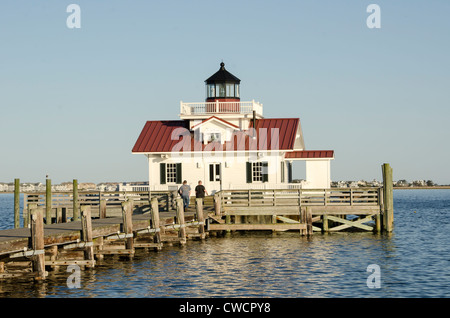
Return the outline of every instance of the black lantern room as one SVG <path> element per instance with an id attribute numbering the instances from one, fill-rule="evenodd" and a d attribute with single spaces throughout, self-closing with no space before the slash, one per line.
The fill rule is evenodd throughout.
<path id="1" fill-rule="evenodd" d="M 217 100 L 222 101 L 240 101 L 239 93 L 239 89 L 240 79 L 239 79 L 225 69 L 225 64 L 222 62 L 219 70 L 205 81 L 206 85 L 206 102 L 212 102 Z"/>

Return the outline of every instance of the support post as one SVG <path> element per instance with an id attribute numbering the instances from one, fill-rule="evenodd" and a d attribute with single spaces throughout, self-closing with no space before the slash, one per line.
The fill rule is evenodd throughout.
<path id="1" fill-rule="evenodd" d="M 312 221 L 312 214 L 311 207 L 306 207 L 306 225 L 307 229 L 306 230 L 306 234 L 309 236 L 313 234 Z"/>
<path id="2" fill-rule="evenodd" d="M 198 229 L 200 236 L 201 234 L 201 239 L 204 239 L 205 237 L 204 215 L 203 212 L 203 198 L 196 198 L 196 213 L 197 221 L 200 223 Z"/>
<path id="3" fill-rule="evenodd" d="M 56 210 L 56 216 L 55 223 L 62 223 L 62 209 L 64 208 L 60 207 L 57 207 Z"/>
<path id="4" fill-rule="evenodd" d="M 383 198 L 384 202 L 383 221 L 383 230 L 387 232 L 392 232 L 393 228 L 393 223 L 394 219 L 393 212 L 394 214 L 393 207 L 393 174 L 392 169 L 388 163 L 384 163 L 382 166 L 383 180 Z"/>
<path id="5" fill-rule="evenodd" d="M 61 210 L 61 223 L 67 223 L 67 207 L 62 207 Z"/>
<path id="6" fill-rule="evenodd" d="M 133 228 L 132 217 L 133 207 L 133 203 L 132 199 L 127 199 L 127 201 L 122 203 L 123 228 L 123 233 L 127 234 L 132 236 L 126 238 L 125 244 L 125 248 L 134 251 L 134 245 Z"/>
<path id="7" fill-rule="evenodd" d="M 77 179 L 73 179 L 73 221 L 78 221 L 79 219 L 79 210 L 78 193 L 78 183 Z"/>
<path id="8" fill-rule="evenodd" d="M 20 226 L 20 179 L 15 179 L 14 182 L 14 228 L 19 228 Z"/>
<path id="9" fill-rule="evenodd" d="M 329 231 L 328 222 L 328 215 L 324 213 L 322 217 L 323 228 L 323 232 L 326 233 Z"/>
<path id="10" fill-rule="evenodd" d="M 160 228 L 159 208 L 158 201 L 156 197 L 151 198 L 151 219 L 152 227 L 157 230 Z M 161 242 L 161 235 L 160 231 L 156 231 L 155 234 L 154 239 L 154 243 L 156 243 L 160 244 Z"/>
<path id="11" fill-rule="evenodd" d="M 51 211 L 52 213 L 52 198 L 51 183 L 51 179 L 46 178 L 46 211 L 45 215 L 46 219 L 46 224 L 51 224 L 52 222 Z"/>
<path id="12" fill-rule="evenodd" d="M 82 231 L 81 235 L 82 239 L 84 242 L 89 244 L 89 246 L 86 246 L 84 252 L 84 256 L 85 260 L 87 260 L 92 261 L 92 265 L 88 267 L 94 267 L 94 262 L 93 239 L 92 231 L 91 212 L 91 207 L 89 206 L 82 206 L 81 209 L 81 219 Z"/>
<path id="13" fill-rule="evenodd" d="M 186 231 L 185 227 L 184 210 L 183 200 L 180 198 L 176 198 L 177 206 L 176 213 L 177 223 L 180 225 L 179 232 L 180 243 L 185 245 L 186 241 Z"/>
<path id="14" fill-rule="evenodd" d="M 99 205 L 99 218 L 106 218 L 106 201 L 105 199 L 101 199 Z"/>
<path id="15" fill-rule="evenodd" d="M 216 193 L 214 196 L 214 203 L 215 215 L 217 216 L 221 216 L 221 201 L 220 194 Z"/>
<path id="16" fill-rule="evenodd" d="M 31 231 L 31 248 L 36 254 L 31 257 L 33 270 L 36 274 L 35 280 L 45 279 L 46 274 L 45 270 L 44 245 L 44 232 L 43 213 L 44 213 L 42 208 L 35 208 L 31 210 L 31 219 L 30 217 L 31 225 L 30 229 Z"/>

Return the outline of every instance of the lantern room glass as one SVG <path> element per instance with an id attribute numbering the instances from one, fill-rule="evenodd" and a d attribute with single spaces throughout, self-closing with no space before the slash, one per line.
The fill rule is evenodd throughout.
<path id="1" fill-rule="evenodd" d="M 239 84 L 227 83 L 218 83 L 214 84 L 207 84 L 206 87 L 206 94 L 207 98 L 239 98 Z"/>

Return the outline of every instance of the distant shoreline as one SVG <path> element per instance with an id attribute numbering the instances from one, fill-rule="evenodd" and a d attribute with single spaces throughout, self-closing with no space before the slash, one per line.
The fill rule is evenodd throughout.
<path id="1" fill-rule="evenodd" d="M 395 190 L 397 189 L 401 190 L 416 189 L 450 189 L 450 186 L 428 186 L 406 187 L 395 187 L 394 185 L 393 189 Z"/>

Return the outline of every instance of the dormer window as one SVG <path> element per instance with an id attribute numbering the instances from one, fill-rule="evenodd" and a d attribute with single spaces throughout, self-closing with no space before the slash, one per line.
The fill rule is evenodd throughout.
<path id="1" fill-rule="evenodd" d="M 204 133 L 204 141 L 205 143 L 214 142 L 221 142 L 221 133 L 219 132 L 208 132 Z"/>

